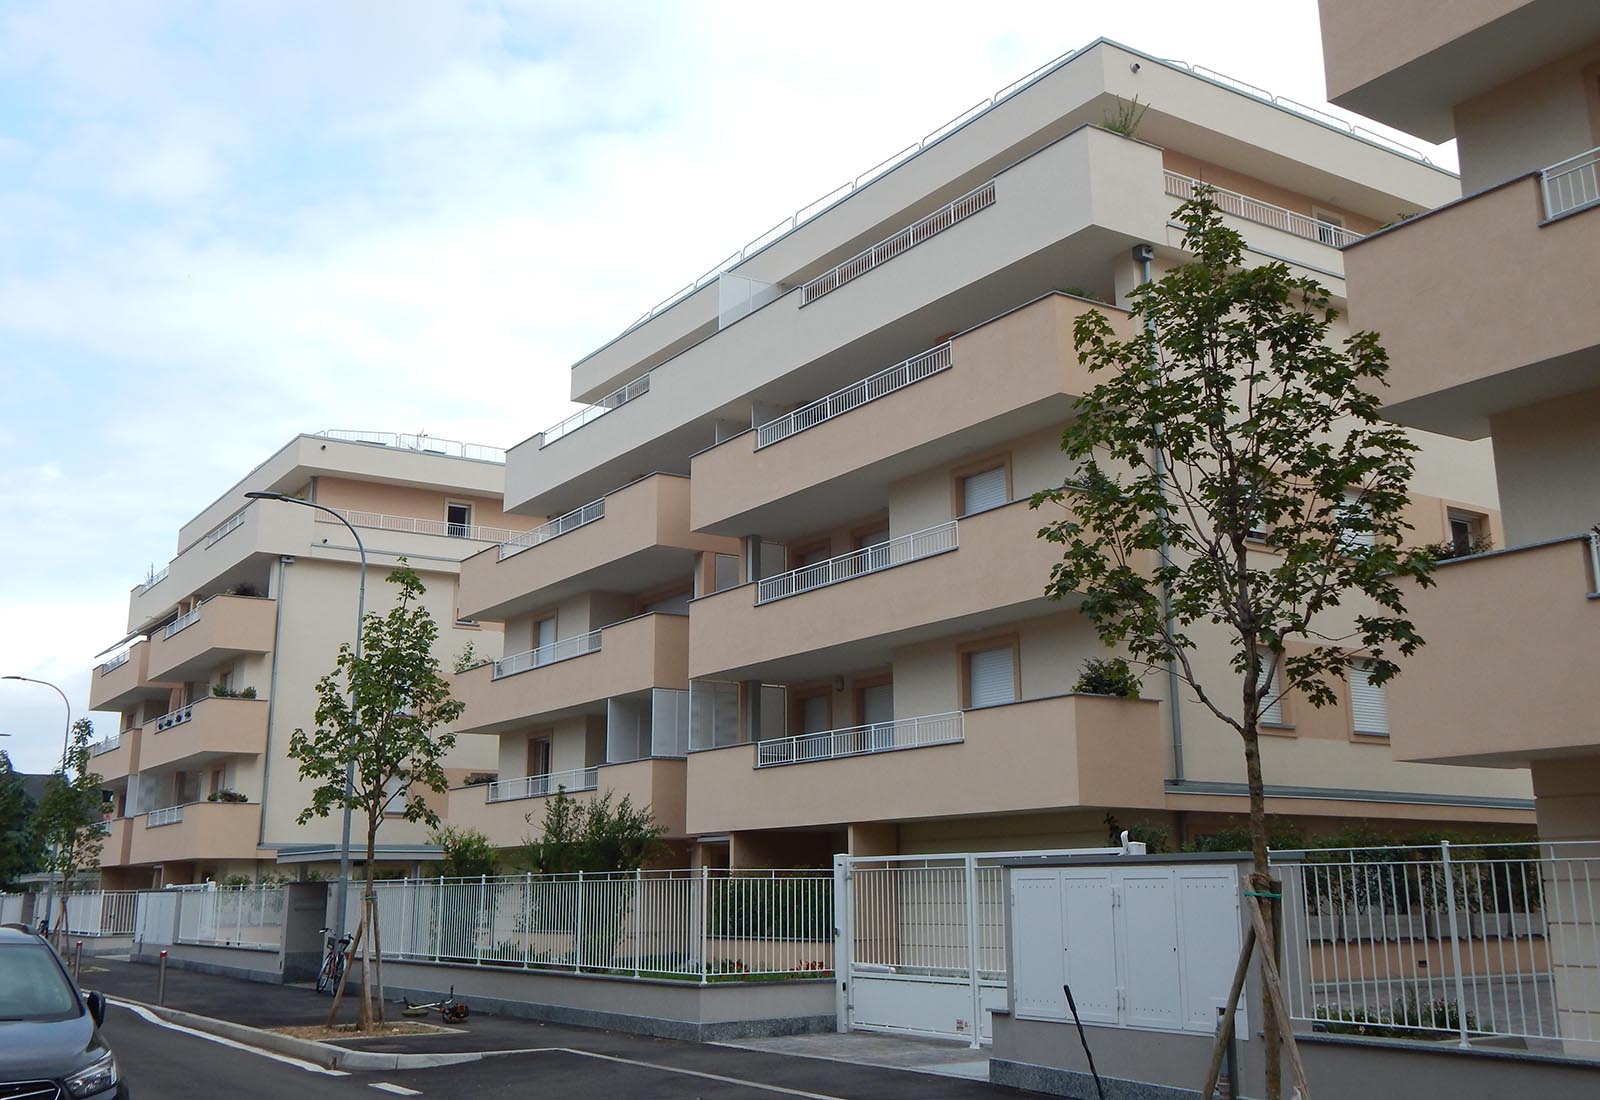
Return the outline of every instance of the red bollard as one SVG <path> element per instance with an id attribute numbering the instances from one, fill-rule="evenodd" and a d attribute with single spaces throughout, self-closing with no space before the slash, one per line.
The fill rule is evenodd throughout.
<path id="1" fill-rule="evenodd" d="M 161 950 L 159 954 L 158 995 L 158 1005 L 165 1005 L 165 992 L 166 974 L 168 954 L 167 950 Z"/>
<path id="2" fill-rule="evenodd" d="M 75 982 L 80 982 L 83 941 L 78 939 L 75 945 L 73 967 L 73 977 Z"/>

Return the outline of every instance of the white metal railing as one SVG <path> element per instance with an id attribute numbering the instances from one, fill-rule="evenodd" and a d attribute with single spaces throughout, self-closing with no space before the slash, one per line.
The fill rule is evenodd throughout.
<path id="1" fill-rule="evenodd" d="M 174 891 L 178 896 L 176 938 L 178 942 L 206 945 L 275 948 L 281 946 L 286 912 L 286 888 L 282 886 L 256 885 L 210 886 L 206 888 Z"/>
<path id="2" fill-rule="evenodd" d="M 1164 170 L 1166 194 L 1185 200 L 1193 198 L 1196 188 L 1203 184 L 1211 189 L 1214 202 L 1224 212 L 1304 238 L 1337 248 L 1341 248 L 1362 238 L 1363 234 L 1236 192 L 1221 188 L 1169 170 Z"/>
<path id="3" fill-rule="evenodd" d="M 1463 1045 L 1493 1037 L 1514 1037 L 1537 1049 L 1541 1040 L 1559 1051 L 1561 1042 L 1600 1055 L 1600 1020 L 1591 981 L 1588 994 L 1577 978 L 1600 964 L 1600 841 L 1356 849 L 1273 853 L 1285 900 L 1284 975 L 1291 1016 L 1316 1030 L 1386 1038 L 1454 1038 Z"/>
<path id="4" fill-rule="evenodd" d="M 556 440 L 582 427 L 603 415 L 647 393 L 650 387 L 650 373 L 647 372 L 602 398 L 597 402 L 564 419 L 541 433 L 540 447 L 548 446 Z"/>
<path id="5" fill-rule="evenodd" d="M 197 606 L 168 623 L 163 628 L 163 638 L 170 638 L 179 632 L 199 621 L 201 614 L 201 607 Z"/>
<path id="6" fill-rule="evenodd" d="M 756 767 L 794 764 L 928 746 L 963 742 L 962 712 L 957 711 L 779 738 L 758 742 Z"/>
<path id="7" fill-rule="evenodd" d="M 1541 183 L 1546 219 L 1554 218 L 1600 202 L 1600 148 L 1595 148 L 1541 170 Z"/>
<path id="8" fill-rule="evenodd" d="M 499 542 L 514 537 L 515 533 L 509 529 L 470 524 L 457 524 L 444 520 L 392 515 L 367 511 L 335 508 L 334 511 L 348 521 L 352 526 L 405 533 L 432 535 L 488 542 Z M 327 523 L 334 522 L 318 514 L 317 521 Z"/>
<path id="9" fill-rule="evenodd" d="M 375 884 L 381 951 L 388 958 L 630 976 L 707 983 L 770 975 L 829 978 L 833 963 L 833 874 L 827 870 L 718 870 L 702 869 L 386 881 Z M 359 919 L 358 891 L 348 896 L 347 928 Z"/>
<path id="10" fill-rule="evenodd" d="M 204 543 L 208 547 L 216 543 L 243 524 L 245 516 L 245 508 L 230 516 L 205 536 Z"/>
<path id="11" fill-rule="evenodd" d="M 93 937 L 131 935 L 134 930 L 138 891 L 82 891 L 66 894 L 66 930 L 69 934 Z"/>
<path id="12" fill-rule="evenodd" d="M 603 518 L 605 514 L 605 500 L 601 498 L 548 521 L 531 530 L 511 536 L 501 543 L 498 549 L 498 560 L 503 560 L 522 551 L 560 536 L 587 524 Z"/>
<path id="13" fill-rule="evenodd" d="M 150 811 L 147 815 L 145 827 L 150 828 L 165 826 L 182 822 L 184 817 L 184 805 L 180 804 Z"/>
<path id="14" fill-rule="evenodd" d="M 135 594 L 141 594 L 150 590 L 167 578 L 170 572 L 170 563 L 158 571 L 152 570 L 148 573 L 146 580 L 136 587 Z"/>
<path id="15" fill-rule="evenodd" d="M 315 433 L 317 437 L 342 441 L 389 447 L 416 452 L 485 461 L 504 464 L 505 449 L 485 445 L 468 443 L 421 434 L 410 434 L 339 429 L 329 429 Z"/>
<path id="16" fill-rule="evenodd" d="M 584 634 L 562 639 L 528 651 L 506 656 L 494 662 L 492 679 L 498 679 L 565 660 L 599 651 L 602 643 L 602 630 L 595 630 Z"/>
<path id="17" fill-rule="evenodd" d="M 766 447 L 872 401 L 904 388 L 952 366 L 952 345 L 947 342 L 940 346 L 912 357 L 806 405 L 786 415 L 758 427 L 756 449 Z"/>
<path id="18" fill-rule="evenodd" d="M 127 663 L 131 656 L 131 650 L 124 650 L 101 664 L 98 668 L 99 674 L 105 675 Z"/>
<path id="19" fill-rule="evenodd" d="M 190 703 L 163 714 L 153 721 L 157 733 L 188 721 L 192 718 L 194 704 Z"/>
<path id="20" fill-rule="evenodd" d="M 573 792 L 596 790 L 598 783 L 598 766 L 593 766 L 544 774 L 490 782 L 487 786 L 486 802 L 492 803 L 541 797 L 554 794 L 562 790 Z"/>
<path id="21" fill-rule="evenodd" d="M 811 303 L 900 254 L 994 204 L 996 195 L 995 182 L 991 180 L 866 249 L 828 271 L 802 285 L 802 305 Z"/>
<path id="22" fill-rule="evenodd" d="M 756 603 L 762 604 L 842 582 L 958 548 L 958 526 L 955 520 L 898 537 L 843 555 L 795 569 L 758 581 Z"/>
<path id="23" fill-rule="evenodd" d="M 113 751 L 120 747 L 121 741 L 121 733 L 110 735 L 95 742 L 90 747 L 91 756 L 96 756 Z"/>

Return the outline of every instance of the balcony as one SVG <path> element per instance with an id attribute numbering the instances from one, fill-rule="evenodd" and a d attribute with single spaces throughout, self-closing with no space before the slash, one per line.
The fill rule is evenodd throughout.
<path id="1" fill-rule="evenodd" d="M 1107 316 L 1120 339 L 1133 336 L 1131 316 L 1123 310 L 1054 292 L 958 335 L 946 343 L 827 395 L 765 425 L 694 456 L 692 463 L 691 527 L 730 533 L 755 530 L 772 537 L 788 537 L 791 517 L 826 509 L 829 515 L 865 514 L 877 507 L 892 480 L 1060 422 L 1071 415 L 1072 401 L 1088 388 L 1089 380 L 1073 349 L 1072 326 L 1083 313 L 1096 309 Z"/>
<path id="2" fill-rule="evenodd" d="M 218 595 L 178 617 L 153 634 L 150 641 L 149 675 L 177 682 L 205 680 L 218 664 L 246 654 L 261 654 L 272 650 L 276 617 L 276 604 L 273 600 L 255 597 Z"/>
<path id="3" fill-rule="evenodd" d="M 453 695 L 467 706 L 455 730 L 459 733 L 495 734 L 525 727 L 534 720 L 546 721 L 583 713 L 603 713 L 606 699 L 656 687 L 686 689 L 689 622 L 683 615 L 656 613 L 635 617 L 586 634 L 560 640 L 541 649 L 518 654 L 452 676 Z"/>
<path id="4" fill-rule="evenodd" d="M 132 833 L 139 820 L 135 818 L 122 817 L 105 821 L 105 840 L 102 844 L 99 865 L 103 867 L 112 867 L 126 865 L 129 861 Z"/>
<path id="5" fill-rule="evenodd" d="M 831 669 L 889 663 L 894 648 L 960 631 L 998 626 L 1061 606 L 1044 597 L 1051 566 L 1059 559 L 1059 548 L 1036 537 L 1050 514 L 1031 510 L 1025 501 L 1018 501 L 876 547 L 695 600 L 690 613 L 690 677 L 726 680 L 768 679 L 776 683 L 831 673 Z"/>
<path id="6" fill-rule="evenodd" d="M 616 801 L 628 795 L 635 807 L 650 807 L 669 837 L 684 836 L 685 782 L 686 763 L 680 759 L 645 759 L 623 763 L 609 764 L 556 774 L 451 789 L 448 816 L 454 826 L 480 829 L 497 848 L 522 844 L 536 832 L 550 798 L 560 786 L 582 803 L 612 792 Z"/>
<path id="7" fill-rule="evenodd" d="M 191 769 L 216 758 L 234 755 L 258 755 L 265 752 L 267 743 L 267 721 L 269 706 L 267 700 L 218 697 L 209 697 L 178 709 L 147 724 L 142 733 L 139 764 L 141 770 L 178 765 Z"/>
<path id="8" fill-rule="evenodd" d="M 1363 234 L 1234 191 L 1212 186 L 1212 196 L 1222 213 L 1336 249 L 1342 248 L 1360 239 Z M 1182 201 L 1189 201 L 1203 182 L 1170 170 L 1164 172 L 1166 194 Z M 1326 263 L 1337 263 L 1337 258 L 1330 256 L 1318 256 Z"/>
<path id="9" fill-rule="evenodd" d="M 140 641 L 121 653 L 96 667 L 90 677 L 89 709 L 95 711 L 118 711 L 148 699 L 160 699 L 169 695 L 173 685 L 153 680 L 149 675 L 148 662 L 152 647 L 148 642 Z"/>
<path id="10" fill-rule="evenodd" d="M 1165 755 L 1159 705 L 1153 701 L 1072 695 L 1029 701 L 925 719 L 925 732 L 948 737 L 955 725 L 960 737 L 898 751 L 848 752 L 834 758 L 819 757 L 800 766 L 762 766 L 765 745 L 740 745 L 691 753 L 688 759 L 688 830 L 691 835 L 737 830 L 824 826 L 845 822 L 896 821 L 1079 808 L 1163 808 Z"/>
<path id="11" fill-rule="evenodd" d="M 1600 601 L 1596 581 L 1600 553 L 1591 537 L 1579 537 L 1445 562 L 1434 572 L 1435 586 L 1407 594 L 1407 610 L 1426 644 L 1402 662 L 1402 672 L 1388 687 L 1392 751 L 1397 760 L 1516 766 L 1537 758 L 1596 752 L 1600 743 L 1594 716 L 1600 712 L 1600 679 L 1594 675 L 1594 655 L 1600 651 Z M 1495 645 L 1493 639 L 1537 639 L 1537 644 Z"/>
<path id="12" fill-rule="evenodd" d="M 259 803 L 195 802 L 152 811 L 140 817 L 129 819 L 130 839 L 128 863 L 138 865 L 200 860 L 252 860 L 257 858 L 261 807 Z"/>
<path id="13" fill-rule="evenodd" d="M 132 727 L 91 744 L 90 768 L 108 783 L 124 778 L 139 771 L 141 766 L 142 730 L 138 727 Z"/>
<path id="14" fill-rule="evenodd" d="M 696 552 L 739 554 L 738 539 L 696 534 L 690 530 L 690 483 L 687 478 L 655 473 L 500 546 L 495 553 L 479 553 L 463 564 L 459 600 L 462 613 L 496 622 L 587 590 L 646 592 L 691 576 Z"/>
<path id="15" fill-rule="evenodd" d="M 517 537 L 522 533 L 511 529 L 472 524 L 451 523 L 444 520 L 395 515 L 335 507 L 335 512 L 355 527 L 396 533 L 483 542 L 500 543 Z M 317 519 L 328 522 L 324 517 L 319 515 Z"/>
<path id="16" fill-rule="evenodd" d="M 764 740 L 757 745 L 756 767 L 771 767 L 956 743 L 963 741 L 962 712 L 946 713 Z"/>
<path id="17" fill-rule="evenodd" d="M 1351 325 L 1380 332 L 1391 362 L 1385 414 L 1404 424 L 1468 438 L 1488 435 L 1492 415 L 1600 386 L 1600 313 L 1593 308 L 1593 261 L 1600 249 L 1600 204 L 1576 205 L 1564 216 L 1547 219 L 1542 174 L 1530 174 L 1366 237 L 1345 251 Z M 1586 192 L 1580 178 L 1557 184 L 1556 204 L 1578 201 Z M 1429 288 L 1423 300 L 1415 290 Z"/>

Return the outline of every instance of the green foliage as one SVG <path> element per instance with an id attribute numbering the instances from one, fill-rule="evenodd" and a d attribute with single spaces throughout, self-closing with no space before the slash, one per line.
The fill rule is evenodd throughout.
<path id="1" fill-rule="evenodd" d="M 91 750 L 94 728 L 88 718 L 73 723 L 69 743 L 62 762 L 47 779 L 34 816 L 34 832 L 45 852 L 45 868 L 69 884 L 81 871 L 98 867 L 103 838 L 102 819 L 103 810 L 102 777 L 90 770 Z"/>
<path id="2" fill-rule="evenodd" d="M 1436 563 L 1474 555 L 1488 553 L 1494 549 L 1493 541 L 1485 536 L 1475 536 L 1464 546 L 1459 546 L 1453 541 L 1449 540 L 1426 545 L 1422 548 Z"/>
<path id="3" fill-rule="evenodd" d="M 241 689 L 234 689 L 221 682 L 211 685 L 210 693 L 212 697 L 226 698 L 257 699 L 257 692 L 254 686 L 248 686 Z"/>
<path id="4" fill-rule="evenodd" d="M 1424 1001 L 1420 999 L 1415 989 L 1408 989 L 1386 1012 L 1367 1009 L 1319 1005 L 1314 1009 L 1315 1030 L 1329 1033 L 1381 1038 L 1436 1040 L 1447 1034 L 1459 1034 L 1462 1026 L 1461 1010 L 1458 1002 L 1441 998 Z M 1479 1033 L 1476 1015 L 1469 1010 L 1466 1014 L 1465 1025 L 1468 1033 Z"/>
<path id="5" fill-rule="evenodd" d="M 477 657 L 473 643 L 469 641 L 461 652 L 456 655 L 453 664 L 453 671 L 457 674 L 463 673 L 486 662 Z"/>
<path id="6" fill-rule="evenodd" d="M 1115 106 L 1105 112 L 1102 123 L 1103 128 L 1128 137 L 1133 137 L 1149 107 L 1149 103 L 1141 104 L 1137 96 L 1127 102 L 1117 95 Z"/>
<path id="7" fill-rule="evenodd" d="M 443 850 L 443 857 L 432 864 L 431 874 L 435 876 L 454 877 L 470 877 L 494 874 L 497 860 L 495 849 L 486 835 L 476 829 L 445 826 L 430 835 L 430 842 L 439 845 Z"/>
<path id="8" fill-rule="evenodd" d="M 247 886 L 252 884 L 252 880 L 249 875 L 240 873 L 233 873 L 224 877 L 218 885 L 228 887 L 238 887 Z"/>
<path id="9" fill-rule="evenodd" d="M 36 831 L 33 827 L 34 803 L 27 793 L 6 752 L 0 750 L 0 888 L 13 883 L 23 875 L 39 870 L 43 863 L 43 855 Z"/>
<path id="10" fill-rule="evenodd" d="M 1140 682 L 1125 659 L 1119 657 L 1110 659 L 1092 658 L 1084 661 L 1083 670 L 1072 689 L 1075 693 L 1099 695 L 1135 699 L 1140 698 Z"/>
<path id="11" fill-rule="evenodd" d="M 741 939 L 781 937 L 804 940 L 831 941 L 833 918 L 831 883 L 827 883 L 827 893 L 820 896 L 815 881 L 801 878 L 766 878 L 734 875 L 710 879 L 707 884 L 707 928 L 709 936 Z"/>
<path id="12" fill-rule="evenodd" d="M 582 804 L 560 789 L 547 801 L 539 839 L 527 839 L 522 851 L 522 862 L 529 870 L 543 874 L 637 870 L 666 850 L 661 838 L 665 830 L 655 820 L 649 807 L 635 808 L 627 794 L 613 806 L 611 792 Z"/>

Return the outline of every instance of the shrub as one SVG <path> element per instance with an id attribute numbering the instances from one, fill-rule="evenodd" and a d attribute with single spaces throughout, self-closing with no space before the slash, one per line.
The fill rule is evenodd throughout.
<path id="1" fill-rule="evenodd" d="M 449 877 L 473 877 L 495 873 L 496 853 L 488 837 L 477 829 L 446 826 L 430 835 L 430 842 L 439 845 L 443 850 L 441 859 L 432 865 L 431 875 Z"/>
<path id="2" fill-rule="evenodd" d="M 1125 659 L 1119 657 L 1110 659 L 1092 658 L 1083 663 L 1083 670 L 1073 687 L 1074 693 L 1100 695 L 1136 699 L 1140 696 L 1139 680 Z"/>

